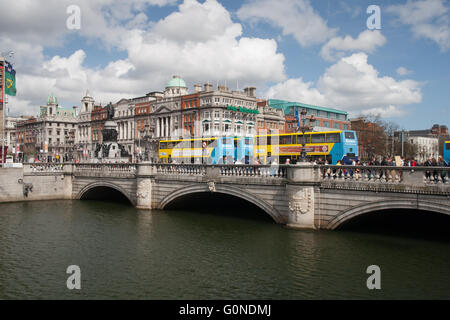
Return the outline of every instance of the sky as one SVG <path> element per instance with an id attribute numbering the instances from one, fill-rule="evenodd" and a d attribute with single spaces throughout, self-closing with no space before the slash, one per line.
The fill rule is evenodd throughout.
<path id="1" fill-rule="evenodd" d="M 379 114 L 386 121 L 394 121 L 404 129 L 427 129 L 436 123 L 450 125 L 450 0 L 206 0 L 0 0 L 0 52 L 15 51 L 12 60 L 16 73 L 17 96 L 8 98 L 9 115 L 37 115 L 51 93 L 56 96 L 63 107 L 78 106 L 87 89 L 97 102 L 104 104 L 163 90 L 173 74 L 182 76 L 192 92 L 194 84 L 224 84 L 233 90 L 255 85 L 258 98 L 274 98 L 346 110 L 350 117 Z M 373 5 L 378 6 L 380 12 L 369 10 Z"/>

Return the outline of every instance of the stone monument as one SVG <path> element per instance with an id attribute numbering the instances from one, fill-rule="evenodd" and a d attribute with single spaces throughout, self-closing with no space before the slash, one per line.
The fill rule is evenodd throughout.
<path id="1" fill-rule="evenodd" d="M 114 115 L 114 108 L 111 102 L 106 106 L 107 112 L 107 118 L 102 131 L 102 143 L 97 144 L 97 147 L 95 153 L 95 157 L 102 162 L 111 162 L 115 163 L 120 162 L 129 162 L 129 154 L 123 146 L 117 143 L 117 138 L 118 134 L 117 129 L 117 125 L 113 119 Z"/>

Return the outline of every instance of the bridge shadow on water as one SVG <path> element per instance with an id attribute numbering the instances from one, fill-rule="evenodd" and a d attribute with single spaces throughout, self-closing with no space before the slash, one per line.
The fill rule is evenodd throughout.
<path id="1" fill-rule="evenodd" d="M 176 210 L 189 211 L 201 214 L 226 216 L 235 217 L 246 219 L 259 220 L 275 223 L 273 219 L 267 213 L 257 206 L 252 203 L 240 198 L 230 195 L 222 193 L 215 193 L 205 192 L 203 193 L 195 193 L 183 196 L 180 197 L 170 202 L 165 208 L 165 210 Z"/>
<path id="2" fill-rule="evenodd" d="M 397 210 L 385 210 L 368 213 L 351 219 L 337 228 L 337 232 L 342 231 L 360 232 L 402 237 L 426 240 L 432 240 L 450 242 L 450 216 L 439 213 L 426 211 L 405 209 L 405 210 L 395 209 Z"/>
<path id="3" fill-rule="evenodd" d="M 108 187 L 104 187 L 98 186 L 100 187 L 94 187 L 82 195 L 81 200 L 90 200 L 103 201 L 119 203 L 128 204 L 132 205 L 128 198 L 121 192 L 113 188 Z"/>

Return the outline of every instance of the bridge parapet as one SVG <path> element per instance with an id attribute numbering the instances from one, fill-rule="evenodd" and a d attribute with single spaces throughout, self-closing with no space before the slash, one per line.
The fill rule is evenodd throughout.
<path id="1" fill-rule="evenodd" d="M 449 180 L 450 172 L 450 168 L 446 167 L 405 167 L 383 166 L 336 166 L 326 165 L 320 167 L 320 178 L 322 187 L 340 189 L 352 188 L 380 191 L 388 191 L 408 193 L 443 194 L 450 194 L 450 185 Z"/>
<path id="2" fill-rule="evenodd" d="M 136 164 L 128 163 L 124 164 L 118 163 L 109 164 L 105 163 L 99 163 L 97 164 L 75 164 L 73 172 L 75 176 L 100 177 L 107 177 L 130 178 L 135 178 L 137 169 Z"/>
<path id="3" fill-rule="evenodd" d="M 35 164 L 24 164 L 23 169 L 23 171 L 25 175 L 30 174 L 46 174 L 53 173 L 60 174 L 65 172 L 65 166 L 64 164 L 44 163 L 37 163 Z"/>
<path id="4" fill-rule="evenodd" d="M 153 164 L 156 174 L 167 175 L 214 176 L 250 177 L 286 178 L 287 174 L 288 166 L 254 165 L 233 164 L 217 165 L 193 164 Z"/>

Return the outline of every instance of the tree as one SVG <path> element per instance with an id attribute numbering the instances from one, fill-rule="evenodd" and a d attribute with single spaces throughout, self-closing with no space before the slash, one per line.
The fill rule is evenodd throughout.
<path id="1" fill-rule="evenodd" d="M 390 121 L 382 121 L 380 114 L 370 114 L 368 115 L 361 116 L 351 121 L 352 130 L 356 131 L 358 139 L 360 158 L 363 160 L 369 160 L 373 157 L 385 157 L 383 156 L 393 157 L 396 155 L 402 155 L 402 143 L 400 137 L 400 127 L 397 123 Z M 416 157 L 417 151 L 417 147 L 406 139 L 403 143 L 403 155 L 408 158 L 412 158 Z"/>

